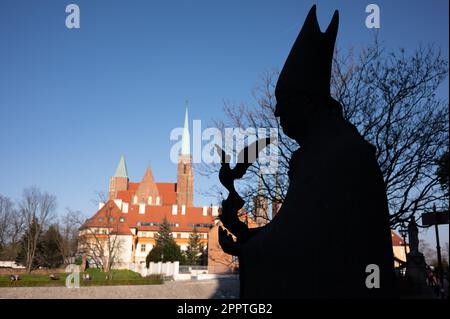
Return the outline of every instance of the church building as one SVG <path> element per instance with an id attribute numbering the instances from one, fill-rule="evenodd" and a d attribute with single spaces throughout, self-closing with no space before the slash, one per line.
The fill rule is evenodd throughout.
<path id="1" fill-rule="evenodd" d="M 136 263 L 144 263 L 147 255 L 154 246 L 159 227 L 165 217 L 170 222 L 173 237 L 182 250 L 186 250 L 189 242 L 189 237 L 195 227 L 200 235 L 201 241 L 206 249 L 208 245 L 209 232 L 215 225 L 218 214 L 218 206 L 195 207 L 193 199 L 194 191 L 194 178 L 192 166 L 192 157 L 190 153 L 190 141 L 187 109 L 186 109 L 181 152 L 178 159 L 177 176 L 176 182 L 156 182 L 151 169 L 149 165 L 142 178 L 139 182 L 133 182 L 129 180 L 125 157 L 121 157 L 115 173 L 110 179 L 108 200 L 104 203 L 99 203 L 98 212 L 83 225 L 79 235 L 89 239 L 85 243 L 93 240 L 102 235 L 106 238 L 109 234 L 114 234 L 118 243 L 116 266 L 121 264 Z M 85 247 L 86 255 L 95 254 Z"/>

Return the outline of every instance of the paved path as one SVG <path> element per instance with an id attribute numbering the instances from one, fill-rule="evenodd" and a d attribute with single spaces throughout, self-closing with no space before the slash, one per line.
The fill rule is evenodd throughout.
<path id="1" fill-rule="evenodd" d="M 167 282 L 162 285 L 144 285 L 122 286 L 106 286 L 84 287 L 76 289 L 70 289 L 63 287 L 24 287 L 0 288 L 0 299 L 29 299 L 77 299 L 81 298 L 86 299 L 105 299 L 109 298 L 124 299 L 200 299 L 214 298 L 216 299 L 231 298 L 237 298 L 239 293 L 238 282 L 238 278 L 226 278 L 226 279 L 179 281 L 173 281 Z"/>

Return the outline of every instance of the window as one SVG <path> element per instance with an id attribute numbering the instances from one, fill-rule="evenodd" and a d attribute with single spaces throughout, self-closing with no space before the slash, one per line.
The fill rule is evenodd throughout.
<path id="1" fill-rule="evenodd" d="M 126 218 L 122 217 L 118 220 L 122 223 L 126 220 L 124 219 Z"/>
<path id="2" fill-rule="evenodd" d="M 214 227 L 214 224 L 207 224 L 203 223 L 199 223 L 197 224 L 188 224 L 188 226 L 194 228 L 194 227 L 197 228 L 210 228 Z"/>
<path id="3" fill-rule="evenodd" d="M 140 226 L 158 226 L 158 227 L 162 224 L 159 222 L 138 222 L 137 225 Z M 170 227 L 179 227 L 179 224 L 171 223 L 170 222 Z"/>
<path id="4" fill-rule="evenodd" d="M 177 233 L 177 238 L 181 238 L 181 233 Z"/>
<path id="5" fill-rule="evenodd" d="M 139 251 L 144 252 L 146 251 L 146 244 L 141 244 L 141 250 Z"/>
<path id="6" fill-rule="evenodd" d="M 105 219 L 102 217 L 100 217 L 99 220 L 101 222 Z"/>

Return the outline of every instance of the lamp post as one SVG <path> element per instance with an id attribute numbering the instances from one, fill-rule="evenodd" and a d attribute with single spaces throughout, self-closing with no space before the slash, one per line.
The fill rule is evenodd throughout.
<path id="1" fill-rule="evenodd" d="M 400 233 L 402 237 L 403 241 L 404 250 L 405 258 L 405 264 L 407 260 L 407 245 L 406 243 L 407 229 L 406 225 L 403 221 L 400 227 Z"/>

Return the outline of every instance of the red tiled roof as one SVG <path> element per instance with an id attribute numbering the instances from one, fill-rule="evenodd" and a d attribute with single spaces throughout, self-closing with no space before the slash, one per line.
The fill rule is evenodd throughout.
<path id="1" fill-rule="evenodd" d="M 162 202 L 160 203 L 163 205 L 172 205 L 176 204 L 177 195 L 176 192 L 176 183 L 156 183 L 157 189 Z M 128 203 L 132 203 L 133 196 L 135 195 L 137 190 L 139 186 L 139 183 L 129 183 L 128 190 L 120 191 L 117 192 L 117 198 L 122 200 Z"/>
<path id="2" fill-rule="evenodd" d="M 136 191 L 138 188 L 140 183 L 130 182 L 128 184 L 128 190 L 131 191 Z"/>
<path id="3" fill-rule="evenodd" d="M 150 196 L 154 199 L 156 199 L 159 195 L 159 194 L 152 172 L 150 166 L 148 166 L 144 176 L 139 184 L 139 186 L 136 191 L 136 196 L 137 196 L 139 200 L 147 200 Z"/>
<path id="4" fill-rule="evenodd" d="M 159 193 L 162 199 L 162 204 L 165 205 L 171 205 L 176 204 L 176 183 L 156 183 Z"/>
<path id="5" fill-rule="evenodd" d="M 392 230 L 391 231 L 392 245 L 395 246 L 402 246 L 404 245 L 404 241 L 403 240 L 397 233 Z"/>
<path id="6" fill-rule="evenodd" d="M 122 216 L 122 212 L 118 208 L 113 201 L 110 200 L 91 218 L 87 220 L 81 228 L 91 227 L 112 228 L 112 233 L 122 235 L 132 235 L 130 228 L 125 219 L 124 222 L 119 221 Z"/>
<path id="7" fill-rule="evenodd" d="M 132 202 L 132 197 L 134 196 L 135 192 L 136 191 L 132 191 L 128 190 L 126 191 L 118 191 L 117 194 L 117 198 L 120 199 L 125 202 L 130 203 Z"/>
<path id="8" fill-rule="evenodd" d="M 145 206 L 145 214 L 139 214 L 139 205 L 129 205 L 128 213 L 123 213 L 111 199 L 90 220 L 85 223 L 84 227 L 107 227 L 106 217 L 113 217 L 114 221 L 119 224 L 119 234 L 131 234 L 129 228 L 135 228 L 146 231 L 159 231 L 159 225 L 163 220 L 165 216 L 169 223 L 179 225 L 177 226 L 172 226 L 172 231 L 176 232 L 179 231 L 188 232 L 192 231 L 194 224 L 203 224 L 196 227 L 199 232 L 208 232 L 210 228 L 205 225 L 214 225 L 214 218 L 211 213 L 211 209 L 208 207 L 208 215 L 203 217 L 203 208 L 199 207 L 187 207 L 185 215 L 181 215 L 181 207 L 178 207 L 177 215 L 172 215 L 172 206 Z M 146 223 L 154 223 L 151 225 L 146 225 Z M 120 218 L 123 218 L 123 222 L 120 222 Z"/>

